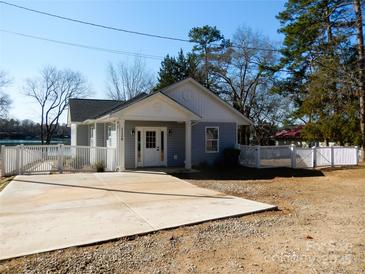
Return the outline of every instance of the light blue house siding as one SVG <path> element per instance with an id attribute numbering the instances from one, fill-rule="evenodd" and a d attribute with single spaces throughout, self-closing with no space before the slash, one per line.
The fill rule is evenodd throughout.
<path id="1" fill-rule="evenodd" d="M 231 123 L 199 122 L 192 125 L 192 165 L 196 166 L 200 164 L 205 163 L 212 165 L 219 161 L 223 158 L 223 153 L 225 148 L 231 148 L 235 146 L 236 138 L 236 123 Z M 137 127 L 166 127 L 170 132 L 167 137 L 167 165 L 171 167 L 180 166 L 184 166 L 185 156 L 185 123 L 169 122 L 130 121 L 126 121 L 125 124 L 125 158 L 125 164 L 126 168 L 135 168 L 135 137 L 131 131 Z M 215 153 L 205 153 L 205 127 L 212 126 L 219 127 L 219 152 Z"/>
<path id="2" fill-rule="evenodd" d="M 209 165 L 212 165 L 219 161 L 223 159 L 224 148 L 231 148 L 235 147 L 236 139 L 236 123 L 230 123 L 200 122 L 192 126 L 192 165 L 195 166 L 205 163 Z M 215 153 L 205 153 L 205 128 L 209 126 L 219 127 L 219 152 Z"/>
<path id="3" fill-rule="evenodd" d="M 167 134 L 167 165 L 172 167 L 177 166 L 184 166 L 185 156 L 185 123 L 169 122 L 162 122 L 136 121 L 125 121 L 125 128 L 125 167 L 128 168 L 135 168 L 135 136 L 131 135 L 132 130 L 138 127 L 165 127 L 171 132 Z"/>

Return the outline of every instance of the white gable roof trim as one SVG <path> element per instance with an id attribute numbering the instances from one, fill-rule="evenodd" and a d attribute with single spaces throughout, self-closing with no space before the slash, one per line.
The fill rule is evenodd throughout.
<path id="1" fill-rule="evenodd" d="M 143 120 L 150 121 L 154 120 L 169 121 L 183 121 L 190 120 L 197 121 L 202 120 L 200 116 L 166 95 L 160 92 L 157 92 L 146 97 L 126 107 L 112 111 L 112 112 L 99 118 L 99 120 L 111 119 L 116 117 L 127 120 Z"/>

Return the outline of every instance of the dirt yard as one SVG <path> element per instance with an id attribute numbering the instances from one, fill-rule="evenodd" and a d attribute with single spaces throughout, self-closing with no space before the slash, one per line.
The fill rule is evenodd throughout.
<path id="1" fill-rule="evenodd" d="M 0 273 L 127 273 L 187 273 L 235 273 L 239 272 L 262 273 L 365 273 L 365 166 L 340 170 L 305 171 L 285 169 L 264 170 L 244 169 L 225 171 L 216 171 L 208 170 L 201 173 L 178 175 L 190 182 L 199 186 L 254 200 L 278 205 L 279 210 L 200 224 L 171 230 L 157 232 L 153 234 L 118 240 L 100 244 L 51 252 L 0 262 Z"/>

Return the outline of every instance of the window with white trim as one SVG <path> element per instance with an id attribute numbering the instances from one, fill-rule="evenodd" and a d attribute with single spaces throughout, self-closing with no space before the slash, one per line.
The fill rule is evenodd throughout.
<path id="1" fill-rule="evenodd" d="M 219 152 L 219 127 L 206 127 L 205 130 L 205 151 L 209 153 Z"/>

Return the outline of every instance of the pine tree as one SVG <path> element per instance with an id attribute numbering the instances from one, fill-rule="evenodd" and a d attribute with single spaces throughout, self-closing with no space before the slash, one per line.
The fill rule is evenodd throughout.
<path id="1" fill-rule="evenodd" d="M 224 52 L 230 45 L 230 41 L 225 39 L 219 30 L 214 26 L 204 25 L 206 26 L 192 28 L 189 33 L 189 37 L 191 42 L 195 43 L 193 50 L 194 53 L 198 54 L 202 65 L 202 70 L 204 74 L 204 80 L 203 84 L 209 89 L 216 91 L 216 85 L 214 75 L 211 73 L 214 68 L 214 63 Z"/>
<path id="2" fill-rule="evenodd" d="M 193 78 L 199 82 L 203 83 L 203 75 L 199 67 L 199 61 L 197 56 L 193 53 L 189 53 L 185 55 L 181 48 L 177 57 L 172 57 L 167 55 L 161 63 L 161 67 L 158 74 L 158 82 L 154 90 L 159 90 L 172 84 L 185 79 L 189 77 Z"/>
<path id="3" fill-rule="evenodd" d="M 359 127 L 360 105 L 358 93 L 360 80 L 358 71 L 354 65 L 359 52 L 354 51 L 354 39 L 356 15 L 353 6 L 353 1 L 333 0 L 307 0 L 303 1 L 289 0 L 285 6 L 285 10 L 277 16 L 281 24 L 280 32 L 285 35 L 280 69 L 284 70 L 285 77 L 276 85 L 274 91 L 291 96 L 297 107 L 294 118 L 300 119 L 306 123 L 304 131 L 308 139 L 317 138 L 330 139 L 342 143 L 346 142 L 354 144 L 359 142 Z"/>

